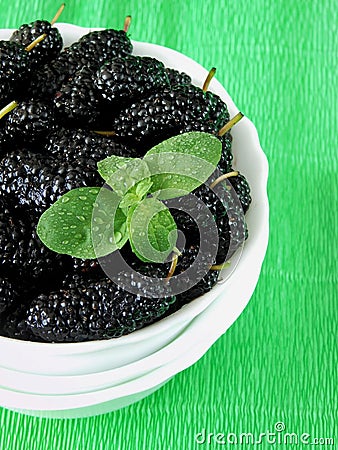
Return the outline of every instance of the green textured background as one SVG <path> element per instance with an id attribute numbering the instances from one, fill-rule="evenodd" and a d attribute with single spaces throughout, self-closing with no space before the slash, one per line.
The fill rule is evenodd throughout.
<path id="1" fill-rule="evenodd" d="M 31 418 L 0 409 L 0 450 L 97 449 L 167 449 L 226 448 L 219 445 L 197 445 L 193 436 L 204 428 L 209 432 L 242 432 L 263 433 L 278 421 L 283 421 L 288 432 L 308 433 L 315 437 L 335 437 L 335 446 L 319 446 L 323 448 L 338 448 L 337 411 L 337 266 L 334 260 L 337 250 L 337 179 L 338 63 L 338 3 L 333 0 L 246 0 L 125 0 L 69 0 L 62 21 L 84 26 L 121 27 L 126 13 L 134 16 L 131 31 L 133 39 L 165 45 L 190 56 L 207 68 L 217 66 L 217 78 L 223 83 L 239 108 L 255 123 L 270 164 L 269 193 L 271 212 L 271 230 L 269 248 L 256 291 L 245 311 L 232 327 L 197 364 L 177 376 L 154 395 L 133 406 L 104 416 L 78 420 L 48 420 Z M 18 27 L 21 23 L 42 17 L 50 20 L 59 4 L 53 0 L 1 0 L 1 27 Z M 308 448 L 288 445 L 274 448 Z M 273 448 L 265 442 L 257 448 Z"/>

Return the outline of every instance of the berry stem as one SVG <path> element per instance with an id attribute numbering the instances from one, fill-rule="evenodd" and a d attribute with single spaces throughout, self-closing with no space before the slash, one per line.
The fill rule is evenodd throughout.
<path id="1" fill-rule="evenodd" d="M 131 16 L 129 15 L 127 16 L 126 17 L 124 23 L 123 31 L 126 33 L 127 33 L 130 27 L 131 21 Z"/>
<path id="2" fill-rule="evenodd" d="M 94 133 L 105 136 L 114 136 L 117 134 L 113 131 L 101 131 L 93 130 Z"/>
<path id="3" fill-rule="evenodd" d="M 182 255 L 182 253 L 175 247 L 174 246 L 173 253 L 174 253 L 170 268 L 167 276 L 166 279 L 167 283 L 172 277 L 176 269 L 178 261 L 178 257 Z"/>
<path id="4" fill-rule="evenodd" d="M 228 260 L 227 262 L 220 264 L 211 266 L 210 269 L 211 270 L 217 270 L 219 271 L 224 269 L 225 268 L 229 267 L 231 263 Z"/>
<path id="5" fill-rule="evenodd" d="M 15 101 L 13 101 L 10 103 L 2 109 L 0 111 L 0 119 L 1 119 L 7 114 L 17 107 L 18 105 L 19 104 Z"/>
<path id="6" fill-rule="evenodd" d="M 51 27 L 52 26 L 57 22 L 63 11 L 65 7 L 65 3 L 62 3 L 55 15 L 53 19 L 52 19 L 50 23 L 51 23 Z"/>
<path id="7" fill-rule="evenodd" d="M 42 34 L 37 38 L 30 44 L 24 49 L 28 52 L 32 50 L 35 46 L 46 38 L 47 34 Z"/>
<path id="8" fill-rule="evenodd" d="M 202 90 L 204 91 L 202 92 L 207 92 L 208 89 L 211 81 L 214 76 L 216 72 L 216 68 L 214 66 L 209 72 L 204 82 Z"/>
<path id="9" fill-rule="evenodd" d="M 15 101 L 13 101 L 7 105 L 2 109 L 0 111 L 0 119 L 1 119 L 7 114 L 17 107 L 18 105 L 19 104 Z M 47 34 L 42 34 L 32 42 L 25 48 L 25 51 L 29 52 L 30 51 L 39 43 L 46 38 Z"/>
<path id="10" fill-rule="evenodd" d="M 218 136 L 222 136 L 227 133 L 230 129 L 244 117 L 243 113 L 240 112 L 237 114 L 228 122 L 219 130 L 218 135 Z"/>
<path id="11" fill-rule="evenodd" d="M 222 175 L 215 180 L 211 183 L 210 188 L 212 189 L 218 184 L 228 178 L 238 176 L 239 172 L 237 171 L 233 171 Z"/>

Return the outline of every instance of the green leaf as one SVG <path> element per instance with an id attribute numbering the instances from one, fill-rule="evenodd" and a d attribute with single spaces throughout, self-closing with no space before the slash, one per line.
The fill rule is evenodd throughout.
<path id="1" fill-rule="evenodd" d="M 141 199 L 140 200 L 139 196 L 132 192 L 130 193 L 125 194 L 121 201 L 119 206 L 123 209 L 128 208 L 139 203 Z"/>
<path id="2" fill-rule="evenodd" d="M 127 163 L 133 160 L 135 158 L 116 156 L 117 155 L 113 155 L 109 157 L 108 157 L 103 160 L 102 160 L 97 163 L 98 171 L 102 178 L 107 182 L 109 181 L 113 174 L 119 170 L 120 169 L 125 167 Z"/>
<path id="3" fill-rule="evenodd" d="M 145 181 L 149 184 L 151 182 L 149 178 L 150 176 L 150 172 L 146 162 L 139 158 L 126 158 L 113 155 L 99 162 L 98 163 L 98 171 L 107 183 L 114 191 L 122 197 L 129 191 L 134 193 L 138 183 Z"/>
<path id="4" fill-rule="evenodd" d="M 153 183 L 150 192 L 154 193 L 158 191 L 157 198 L 164 200 L 188 194 L 206 181 L 214 171 L 221 157 L 222 146 L 220 141 L 214 136 L 210 134 L 201 132 L 191 132 L 175 136 L 159 144 L 148 151 L 144 158 L 152 174 L 151 179 Z"/>
<path id="5" fill-rule="evenodd" d="M 148 178 L 141 181 L 135 186 L 127 193 L 124 195 L 120 203 L 119 207 L 124 209 L 140 203 L 144 197 L 149 191 L 152 185 L 150 178 Z"/>
<path id="6" fill-rule="evenodd" d="M 122 247 L 128 238 L 125 215 L 121 209 L 117 207 L 120 199 L 116 194 L 106 189 L 94 188 L 79 188 L 70 191 L 63 196 L 46 211 L 40 218 L 37 229 L 38 236 L 48 248 L 58 253 L 65 254 L 84 259 L 94 259 L 100 256 L 104 256 Z"/>
<path id="7" fill-rule="evenodd" d="M 142 258 L 142 255 L 138 253 L 137 249 L 134 245 L 132 235 L 133 233 L 131 227 L 131 222 L 133 214 L 137 206 L 136 204 L 132 206 L 131 206 L 128 211 L 126 223 L 127 227 L 128 237 L 130 246 L 132 250 L 140 260 L 144 261 L 148 261 Z"/>
<path id="8" fill-rule="evenodd" d="M 155 146 L 146 153 L 146 156 L 150 154 L 171 153 L 178 153 L 195 156 L 204 160 L 216 167 L 220 159 L 222 148 L 220 140 L 215 136 L 211 134 L 202 132 L 188 132 L 168 139 Z"/>
<path id="9" fill-rule="evenodd" d="M 145 198 L 141 203 L 130 208 L 128 215 L 127 222 L 130 243 L 133 251 L 143 262 L 154 262 L 161 263 L 166 261 L 176 244 L 177 240 L 177 229 L 176 224 L 168 208 L 161 202 L 154 198 Z"/>
<path id="10" fill-rule="evenodd" d="M 150 178 L 146 178 L 138 183 L 136 186 L 135 190 L 135 194 L 139 197 L 140 200 L 149 192 L 152 185 L 153 184 Z"/>
<path id="11" fill-rule="evenodd" d="M 126 212 L 119 206 L 121 198 L 117 194 L 107 189 L 102 188 L 99 193 L 93 206 L 92 221 L 92 237 L 93 247 L 95 251 L 96 257 L 101 257 L 111 253 L 116 250 L 122 248 L 128 239 L 128 233 L 126 221 L 127 219 Z"/>

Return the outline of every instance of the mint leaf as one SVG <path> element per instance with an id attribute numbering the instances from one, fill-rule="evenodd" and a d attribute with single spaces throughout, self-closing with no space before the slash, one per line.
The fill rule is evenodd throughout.
<path id="1" fill-rule="evenodd" d="M 139 203 L 140 201 L 140 200 L 139 196 L 134 193 L 128 193 L 126 194 L 125 194 L 121 201 L 119 206 L 123 209 L 128 208 Z"/>
<path id="2" fill-rule="evenodd" d="M 144 197 L 149 191 L 152 185 L 150 178 L 148 178 L 141 181 L 133 188 L 126 194 L 123 197 L 120 203 L 119 207 L 124 209 L 140 203 Z"/>
<path id="3" fill-rule="evenodd" d="M 135 194 L 139 197 L 140 200 L 148 193 L 153 184 L 150 178 L 146 178 L 138 183 L 136 186 L 135 190 Z"/>
<path id="4" fill-rule="evenodd" d="M 176 244 L 177 240 L 177 229 L 176 224 L 168 208 L 161 202 L 154 198 L 146 198 L 140 203 L 130 208 L 127 220 L 127 224 L 131 248 L 138 258 L 145 262 L 154 262 L 161 263 L 166 261 Z"/>
<path id="5" fill-rule="evenodd" d="M 108 157 L 103 160 L 102 160 L 97 163 L 98 171 L 102 178 L 103 178 L 107 183 L 112 176 L 112 175 L 120 169 L 125 167 L 128 162 L 133 160 L 135 158 L 116 156 L 117 155 L 113 155 L 109 157 Z"/>
<path id="6" fill-rule="evenodd" d="M 106 189 L 96 188 L 79 188 L 70 191 L 63 196 L 41 215 L 37 228 L 38 235 L 42 242 L 50 249 L 58 253 L 65 254 L 84 259 L 94 259 L 100 256 L 104 256 L 122 247 L 128 238 L 125 215 L 121 209 L 117 208 L 120 198 L 114 193 Z"/>
<path id="7" fill-rule="evenodd" d="M 220 140 L 215 136 L 211 134 L 202 132 L 188 132 L 168 139 L 155 146 L 146 153 L 146 156 L 150 154 L 171 153 L 178 153 L 195 156 L 204 160 L 216 167 L 220 159 L 222 149 Z"/>
<path id="8" fill-rule="evenodd" d="M 210 134 L 201 132 L 191 132 L 175 136 L 159 144 L 148 151 L 144 158 L 152 174 L 151 179 L 153 183 L 150 192 L 154 193 L 158 191 L 157 198 L 164 200 L 188 194 L 206 181 L 214 171 L 221 157 L 222 146 L 220 141 L 214 136 Z"/>
<path id="9" fill-rule="evenodd" d="M 134 246 L 133 241 L 132 235 L 133 233 L 131 226 L 131 222 L 133 214 L 137 206 L 136 204 L 132 206 L 131 206 L 128 211 L 126 223 L 127 227 L 129 242 L 131 248 L 134 254 L 136 254 L 137 257 L 143 261 L 146 261 L 141 257 L 143 256 L 138 253 L 136 246 Z"/>
<path id="10" fill-rule="evenodd" d="M 93 206 L 92 219 L 92 237 L 93 247 L 95 251 L 96 257 L 101 257 L 111 253 L 118 249 L 122 248 L 128 239 L 128 233 L 126 221 L 127 219 L 126 212 L 119 206 L 121 198 L 117 194 L 107 189 L 102 188 L 99 193 Z"/>
<path id="11" fill-rule="evenodd" d="M 135 193 L 135 186 L 137 186 L 139 182 L 147 180 L 147 183 L 150 183 L 150 172 L 146 162 L 139 158 L 126 158 L 113 155 L 99 162 L 98 163 L 98 170 L 100 174 L 107 183 L 114 191 L 122 197 L 133 188 L 132 192 Z"/>

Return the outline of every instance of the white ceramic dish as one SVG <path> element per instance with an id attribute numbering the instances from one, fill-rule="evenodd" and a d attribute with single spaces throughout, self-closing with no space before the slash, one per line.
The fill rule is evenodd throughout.
<path id="1" fill-rule="evenodd" d="M 126 336 L 114 340 L 69 344 L 44 344 L 19 341 L 0 337 L 0 404 L 6 407 L 49 416 L 71 417 L 101 413 L 111 409 L 116 409 L 137 400 L 200 358 L 211 345 L 238 317 L 249 300 L 257 282 L 268 242 L 268 201 L 266 191 L 268 163 L 260 146 L 255 126 L 245 117 L 232 131 L 233 137 L 234 165 L 246 175 L 252 190 L 253 202 L 247 216 L 248 227 L 250 236 L 246 243 L 240 260 L 234 272 L 226 282 L 219 284 L 209 293 L 187 305 L 175 314 L 155 324 Z M 192 76 L 194 83 L 202 85 L 208 71 L 191 59 L 173 50 L 152 44 L 133 42 L 135 54 L 153 56 L 163 61 L 165 65 L 184 71 Z M 59 24 L 66 46 L 91 30 L 67 24 Z M 228 105 L 231 117 L 239 112 L 230 97 L 217 80 L 213 79 L 209 89 L 218 94 Z M 7 39 L 13 30 L 0 30 L 0 39 Z"/>

